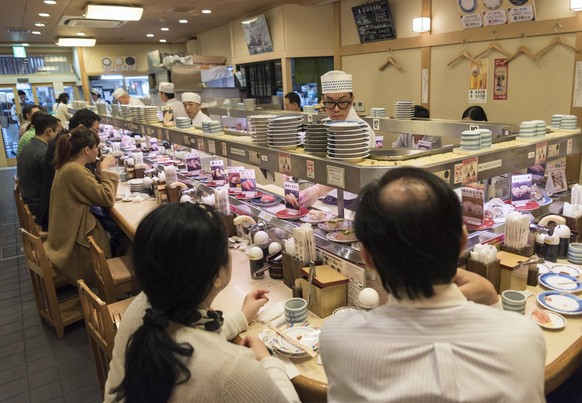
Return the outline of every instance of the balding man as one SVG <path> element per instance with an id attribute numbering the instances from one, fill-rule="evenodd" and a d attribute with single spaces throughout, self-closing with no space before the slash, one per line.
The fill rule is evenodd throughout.
<path id="1" fill-rule="evenodd" d="M 113 98 L 119 103 L 123 105 L 138 106 L 144 106 L 144 104 L 139 98 L 131 96 L 122 88 L 117 88 L 112 94 Z"/>

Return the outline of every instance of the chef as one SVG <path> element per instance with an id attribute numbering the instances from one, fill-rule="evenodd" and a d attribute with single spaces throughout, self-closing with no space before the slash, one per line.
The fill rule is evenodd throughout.
<path id="1" fill-rule="evenodd" d="M 201 127 L 203 122 L 212 121 L 212 119 L 201 111 L 201 98 L 198 94 L 191 92 L 186 92 L 182 94 L 182 102 L 187 115 L 192 121 L 192 125 L 196 127 Z"/>
<path id="2" fill-rule="evenodd" d="M 353 107 L 354 97 L 352 87 L 352 75 L 341 71 L 334 70 L 328 72 L 321 76 L 322 94 L 323 94 L 322 103 L 328 118 L 333 121 L 359 121 L 365 123 L 368 128 L 370 136 L 370 147 L 375 148 L 375 133 L 369 125 L 357 115 Z M 328 193 L 335 189 L 318 183 L 300 192 L 300 202 L 301 206 L 308 207 L 312 206 L 320 197 L 324 197 Z M 356 195 L 345 192 L 344 197 L 346 200 L 355 199 Z"/>
<path id="3" fill-rule="evenodd" d="M 93 104 L 100 103 L 104 103 L 103 98 L 102 100 L 100 92 L 96 89 L 94 88 L 90 90 L 91 96 L 93 103 Z"/>
<path id="4" fill-rule="evenodd" d="M 172 108 L 175 117 L 188 117 L 188 116 L 184 108 L 183 103 L 179 101 L 175 98 L 174 85 L 173 83 L 165 82 L 160 82 L 159 87 L 160 100 L 166 104 L 164 105 Z"/>
<path id="5" fill-rule="evenodd" d="M 144 104 L 139 98 L 131 96 L 122 88 L 117 88 L 112 94 L 113 98 L 119 103 L 123 105 L 138 106 L 144 106 Z"/>

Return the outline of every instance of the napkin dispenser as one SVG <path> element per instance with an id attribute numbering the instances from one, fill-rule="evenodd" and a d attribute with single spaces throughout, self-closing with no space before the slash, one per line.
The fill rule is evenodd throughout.
<path id="1" fill-rule="evenodd" d="M 497 256 L 500 261 L 501 271 L 500 269 L 498 293 L 501 293 L 506 290 L 517 290 L 522 291 L 526 289 L 529 265 L 524 265 L 521 263 L 525 260 L 523 256 L 503 251 L 499 251 Z"/>
<path id="2" fill-rule="evenodd" d="M 349 279 L 341 273 L 328 265 L 317 265 L 312 285 L 304 277 L 299 280 L 302 291 L 304 297 L 310 294 L 310 300 L 308 309 L 321 318 L 331 315 L 335 309 L 347 305 L 347 286 Z M 309 266 L 302 269 L 302 276 L 307 277 L 309 273 Z"/>

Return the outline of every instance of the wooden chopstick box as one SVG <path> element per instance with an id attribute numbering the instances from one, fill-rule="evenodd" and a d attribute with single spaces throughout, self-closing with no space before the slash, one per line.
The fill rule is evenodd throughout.
<path id="1" fill-rule="evenodd" d="M 295 280 L 302 277 L 303 275 L 302 269 L 305 265 L 302 261 L 287 253 L 284 251 L 282 252 L 283 260 L 283 278 L 284 284 L 291 288 L 295 285 Z"/>
<path id="2" fill-rule="evenodd" d="M 527 259 L 520 255 L 515 254 L 503 251 L 496 253 L 501 265 L 499 281 L 499 287 L 498 292 L 501 293 L 504 291 L 509 289 L 522 291 L 526 289 L 528 273 L 528 265 L 522 265 L 521 262 Z"/>
<path id="3" fill-rule="evenodd" d="M 497 259 L 492 262 L 486 264 L 482 262 L 474 260 L 470 258 L 467 261 L 467 270 L 475 273 L 489 280 L 494 286 L 498 293 L 500 292 L 499 288 L 500 272 L 500 259 Z"/>
<path id="4" fill-rule="evenodd" d="M 327 265 L 317 265 L 316 272 L 311 285 L 304 277 L 299 280 L 302 291 L 303 298 L 306 299 L 311 288 L 310 301 L 308 309 L 321 318 L 331 315 L 335 309 L 347 305 L 347 284 L 349 279 L 338 271 Z M 303 275 L 308 276 L 310 267 L 302 268 Z"/>

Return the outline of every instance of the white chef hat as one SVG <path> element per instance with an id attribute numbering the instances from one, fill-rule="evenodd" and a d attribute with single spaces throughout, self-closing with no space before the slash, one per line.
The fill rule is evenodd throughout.
<path id="1" fill-rule="evenodd" d="M 328 72 L 321 76 L 322 93 L 325 94 L 329 93 L 333 93 L 352 92 L 352 75 L 346 73 L 342 71 L 333 70 Z"/>
<path id="2" fill-rule="evenodd" d="M 175 90 L 174 89 L 174 84 L 169 82 L 160 82 L 159 87 L 159 91 L 165 93 L 173 94 Z"/>
<path id="3" fill-rule="evenodd" d="M 93 88 L 93 89 L 90 90 L 91 93 L 97 95 L 101 95 L 99 91 L 98 90 Z"/>
<path id="4" fill-rule="evenodd" d="M 192 92 L 186 92 L 182 94 L 182 102 L 194 102 L 199 104 L 201 103 L 201 99 L 200 95 L 197 94 Z"/>
<path id="5" fill-rule="evenodd" d="M 112 97 L 116 100 L 120 97 L 128 93 L 122 88 L 118 88 L 112 93 Z"/>

